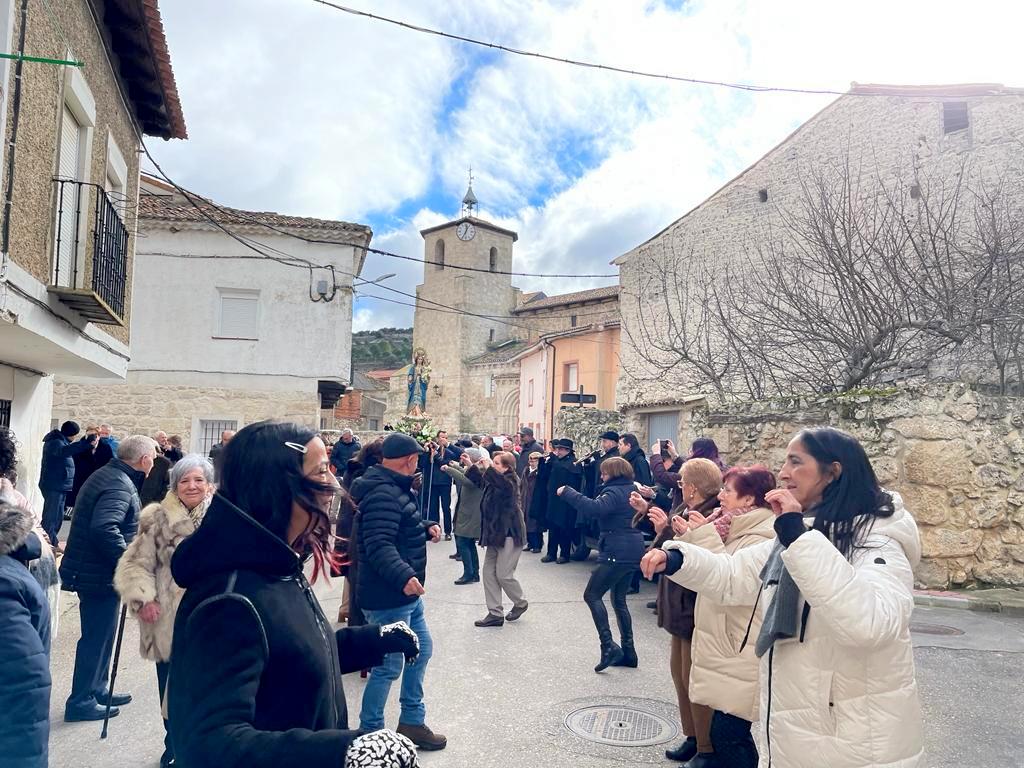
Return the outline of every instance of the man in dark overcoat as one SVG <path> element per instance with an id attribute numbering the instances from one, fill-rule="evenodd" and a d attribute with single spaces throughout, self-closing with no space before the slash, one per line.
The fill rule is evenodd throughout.
<path id="1" fill-rule="evenodd" d="M 541 475 L 538 479 L 538 487 L 544 487 L 543 497 L 545 504 L 544 516 L 549 532 L 546 555 L 540 560 L 545 563 L 554 562 L 564 564 L 569 562 L 576 517 L 576 511 L 558 496 L 557 489 L 565 484 L 579 491 L 582 486 L 582 471 L 576 462 L 573 441 L 565 438 L 552 441 L 553 455 L 549 455 L 542 463 Z"/>

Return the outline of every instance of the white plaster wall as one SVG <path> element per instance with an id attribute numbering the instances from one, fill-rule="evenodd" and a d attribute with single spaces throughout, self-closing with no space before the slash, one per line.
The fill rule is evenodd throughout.
<path id="1" fill-rule="evenodd" d="M 353 273 L 356 249 L 350 245 L 308 243 L 282 235 L 252 236 L 253 240 L 317 264 L 334 264 L 338 290 L 331 302 L 310 301 L 310 270 L 291 267 L 258 256 L 223 233 L 198 230 L 173 231 L 149 226 L 142 220 L 135 270 L 130 370 L 141 380 L 168 380 L 167 371 L 188 372 L 192 385 L 293 390 L 321 378 L 348 380 L 350 372 Z M 259 290 L 258 340 L 216 339 L 219 328 L 220 289 Z M 332 279 L 326 270 L 316 269 L 312 281 Z"/>
<path id="2" fill-rule="evenodd" d="M 42 439 L 50 429 L 51 410 L 53 394 L 53 377 L 26 373 L 0 364 L 0 398 L 12 400 L 11 430 L 19 441 L 17 490 L 23 493 L 37 512 L 41 512 L 42 499 L 37 486 L 41 467 Z"/>

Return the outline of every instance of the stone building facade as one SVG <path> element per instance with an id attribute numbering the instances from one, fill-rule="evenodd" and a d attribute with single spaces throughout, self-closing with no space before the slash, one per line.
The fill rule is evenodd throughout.
<path id="1" fill-rule="evenodd" d="M 35 505 L 41 502 L 37 488 L 43 436 L 51 429 L 54 381 L 57 376 L 87 376 L 107 384 L 124 381 L 128 362 L 135 255 L 140 143 L 143 136 L 184 139 L 187 135 L 157 1 L 114 5 L 87 0 L 0 2 L 0 44 L 5 52 L 52 59 L 56 62 L 0 60 L 0 164 L 9 238 L 0 257 L 0 425 L 10 428 L 19 439 L 19 487 Z M 13 168 L 13 183 L 9 183 L 7 169 Z"/>
<path id="2" fill-rule="evenodd" d="M 144 176 L 139 208 L 140 245 L 136 270 L 135 321 L 132 334 L 132 357 L 124 384 L 104 384 L 84 377 L 61 377 L 54 389 L 53 418 L 108 422 L 117 434 L 161 430 L 180 434 L 187 449 L 206 453 L 221 431 L 268 418 L 282 418 L 320 427 L 351 381 L 352 282 L 360 273 L 372 232 L 361 224 L 231 209 L 196 198 L 198 209 L 184 194 L 161 181 Z M 261 256 L 220 229 L 220 225 L 260 246 L 289 254 L 289 263 Z"/>
<path id="3" fill-rule="evenodd" d="M 965 176 L 971 191 L 995 185 L 1013 173 L 1018 190 L 1023 194 L 1024 90 L 992 85 L 925 87 L 856 86 L 802 125 L 769 153 L 660 233 L 615 260 L 621 269 L 623 340 L 618 399 L 626 410 L 676 408 L 689 396 L 711 393 L 684 364 L 674 365 L 672 355 L 653 351 L 649 340 L 658 334 L 666 312 L 671 315 L 673 327 L 699 330 L 699 309 L 688 278 L 711 279 L 731 266 L 746 266 L 746 257 L 771 244 L 780 249 L 795 245 L 787 237 L 787 221 L 802 214 L 808 185 L 823 168 L 848 173 L 857 180 L 854 203 L 870 207 L 872 201 L 902 189 L 913 199 L 926 186 L 940 188 Z M 1012 204 L 1021 211 L 1020 193 Z"/>
<path id="4" fill-rule="evenodd" d="M 471 189 L 463 203 L 470 202 L 461 218 L 423 231 L 425 254 L 423 283 L 418 286 L 414 328 L 414 348 L 425 350 L 431 366 L 426 411 L 434 424 L 458 432 L 512 433 L 524 422 L 521 410 L 522 383 L 519 356 L 548 335 L 587 330 L 618 322 L 618 286 L 553 296 L 537 292 L 526 294 L 512 285 L 513 247 L 519 235 L 472 215 L 476 202 Z M 409 367 L 396 371 L 390 379 L 385 422 L 394 423 L 407 411 Z M 610 357 L 618 354 L 616 334 L 614 342 L 604 341 Z"/>

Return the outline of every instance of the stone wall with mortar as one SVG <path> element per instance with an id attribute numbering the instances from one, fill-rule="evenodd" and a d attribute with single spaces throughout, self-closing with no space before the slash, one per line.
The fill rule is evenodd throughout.
<path id="1" fill-rule="evenodd" d="M 206 387 L 163 386 L 148 384 L 118 384 L 110 385 L 78 384 L 57 382 L 54 386 L 53 415 L 58 420 L 72 419 L 82 425 L 108 423 L 116 435 L 141 434 L 153 435 L 158 430 L 181 435 L 185 446 L 191 449 L 193 425 L 197 419 L 236 419 L 240 426 L 270 418 L 299 422 L 314 427 L 319 426 L 319 399 L 316 391 L 267 391 Z"/>
<path id="2" fill-rule="evenodd" d="M 826 425 L 846 430 L 856 436 L 866 448 L 882 485 L 900 493 L 919 525 L 924 557 L 915 574 L 920 585 L 933 588 L 980 585 L 1024 586 L 1024 399 L 985 395 L 964 385 L 936 386 L 922 388 L 852 393 L 841 396 L 790 398 L 718 409 L 701 405 L 692 409 L 684 423 L 684 442 L 701 435 L 714 438 L 728 464 L 762 462 L 776 472 L 783 461 L 788 440 L 801 428 Z"/>
<path id="3" fill-rule="evenodd" d="M 576 456 L 581 458 L 599 448 L 599 435 L 608 430 L 623 432 L 623 417 L 619 412 L 588 407 L 561 407 L 555 414 L 554 423 L 554 433 L 555 437 L 573 439 Z"/>

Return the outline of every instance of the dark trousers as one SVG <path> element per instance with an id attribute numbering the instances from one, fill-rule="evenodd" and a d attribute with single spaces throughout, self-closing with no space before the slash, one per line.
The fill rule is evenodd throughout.
<path id="1" fill-rule="evenodd" d="M 170 662 L 156 662 L 156 669 L 158 684 L 160 705 L 162 710 L 166 692 L 167 682 L 170 669 Z M 171 737 L 169 723 L 168 719 L 163 719 L 165 732 L 164 743 L 164 753 L 161 759 L 161 766 L 168 764 L 174 757 L 174 752 Z"/>
<path id="2" fill-rule="evenodd" d="M 602 643 L 611 642 L 611 636 L 608 613 L 603 601 L 603 596 L 611 590 L 613 607 L 623 644 L 632 644 L 633 637 L 631 616 L 628 609 L 626 596 L 633 573 L 638 570 L 638 566 L 628 564 L 601 562 L 593 571 L 584 593 L 584 599 L 590 609 L 595 626 Z"/>
<path id="3" fill-rule="evenodd" d="M 751 722 L 733 715 L 718 711 L 714 711 L 711 724 L 711 740 L 717 761 L 722 765 L 731 768 L 757 768 L 759 759 L 755 743 L 751 734 Z"/>
<path id="4" fill-rule="evenodd" d="M 63 517 L 65 509 L 66 492 L 58 492 L 48 491 L 43 493 L 44 503 L 42 518 L 42 526 L 50 541 L 54 547 L 58 544 L 60 529 L 63 523 Z"/>
<path id="5" fill-rule="evenodd" d="M 457 551 L 461 559 L 463 566 L 463 579 L 480 578 L 479 557 L 476 544 L 473 538 L 455 535 L 455 539 Z"/>
<path id="6" fill-rule="evenodd" d="M 443 511 L 443 530 L 446 535 L 450 535 L 452 531 L 451 501 L 452 489 L 451 484 L 442 485 L 433 484 L 430 489 L 428 519 L 440 524 L 441 520 L 440 512 Z"/>
<path id="7" fill-rule="evenodd" d="M 548 535 L 547 556 L 552 557 L 558 557 L 561 550 L 561 557 L 568 558 L 571 553 L 572 529 L 550 526 Z"/>
<path id="8" fill-rule="evenodd" d="M 70 709 L 95 705 L 98 699 L 108 693 L 107 687 L 112 650 L 116 631 L 119 599 L 116 594 L 87 594 L 79 593 L 79 608 L 81 628 L 81 637 L 77 644 L 71 693 L 65 706 Z"/>
<path id="9" fill-rule="evenodd" d="M 530 549 L 536 549 L 538 550 L 543 549 L 544 545 L 543 538 L 543 532 L 540 530 L 536 530 L 527 532 L 527 544 Z"/>

